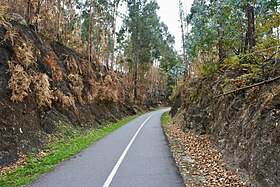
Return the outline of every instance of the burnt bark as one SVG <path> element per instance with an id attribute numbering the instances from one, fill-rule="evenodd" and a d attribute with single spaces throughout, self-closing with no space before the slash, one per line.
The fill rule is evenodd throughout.
<path id="1" fill-rule="evenodd" d="M 252 51 L 256 43 L 255 34 L 255 10 L 254 6 L 251 5 L 251 0 L 247 1 L 246 10 L 247 24 L 247 28 L 245 42 L 245 52 L 249 49 L 251 51 Z"/>
<path id="2" fill-rule="evenodd" d="M 60 33 L 61 27 L 61 19 L 60 21 L 61 17 L 61 0 L 59 0 L 58 3 L 58 11 L 57 26 L 57 39 L 59 43 L 61 40 L 61 31 Z"/>
<path id="3" fill-rule="evenodd" d="M 219 39 L 218 44 L 219 62 L 222 63 L 223 63 L 223 62 L 226 57 L 226 51 L 224 47 L 224 35 L 223 24 L 221 20 L 219 18 L 218 23 L 218 35 Z"/>

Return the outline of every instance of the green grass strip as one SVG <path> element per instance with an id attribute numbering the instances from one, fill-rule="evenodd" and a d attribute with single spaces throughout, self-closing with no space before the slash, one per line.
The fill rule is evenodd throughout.
<path id="1" fill-rule="evenodd" d="M 171 118 L 169 114 L 167 113 L 169 112 L 165 112 L 162 116 L 161 118 L 161 122 L 164 129 L 166 130 L 167 129 L 169 124 L 170 124 L 170 120 Z"/>
<path id="2" fill-rule="evenodd" d="M 36 179 L 42 174 L 54 169 L 55 165 L 69 158 L 87 147 L 97 140 L 101 138 L 125 124 L 141 115 L 137 113 L 137 115 L 126 118 L 114 124 L 110 124 L 99 129 L 95 130 L 89 130 L 84 132 L 76 133 L 66 138 L 56 140 L 46 146 L 43 150 L 46 156 L 42 157 L 39 157 L 38 154 L 31 154 L 26 157 L 26 164 L 21 166 L 14 170 L 10 171 L 0 179 L 0 186 L 7 186 L 11 187 L 15 186 L 19 186 L 31 183 Z"/>

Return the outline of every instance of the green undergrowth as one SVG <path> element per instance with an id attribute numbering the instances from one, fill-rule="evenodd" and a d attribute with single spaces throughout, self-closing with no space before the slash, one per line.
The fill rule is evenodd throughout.
<path id="1" fill-rule="evenodd" d="M 161 122 L 164 129 L 166 130 L 167 129 L 169 124 L 170 124 L 170 120 L 171 118 L 169 114 L 167 113 L 169 112 L 165 112 L 162 116 L 161 118 Z"/>
<path id="2" fill-rule="evenodd" d="M 23 159 L 26 164 L 18 166 L 16 169 L 11 170 L 4 174 L 0 180 L 0 186 L 21 186 L 32 182 L 43 173 L 53 170 L 56 165 L 74 155 L 87 147 L 97 140 L 101 138 L 125 124 L 132 120 L 141 115 L 142 114 L 138 114 L 133 116 L 128 117 L 114 124 L 109 124 L 100 128 L 92 130 L 83 130 L 75 127 L 66 121 L 60 121 L 55 134 L 49 136 L 50 143 L 49 143 L 41 150 L 41 154 L 39 153 L 33 153 L 28 155 Z"/>
<path id="3" fill-rule="evenodd" d="M 156 108 L 152 107 L 153 108 L 149 108 L 149 111 L 155 111 L 160 110 L 160 108 Z"/>

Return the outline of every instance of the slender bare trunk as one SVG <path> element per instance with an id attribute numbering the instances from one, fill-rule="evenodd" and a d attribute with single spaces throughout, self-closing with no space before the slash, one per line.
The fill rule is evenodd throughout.
<path id="1" fill-rule="evenodd" d="M 42 3 L 41 0 L 38 0 L 37 8 L 36 13 L 37 18 L 38 16 L 39 14 L 40 16 L 41 7 Z M 36 19 L 36 22 L 34 26 L 35 26 L 35 29 L 38 33 L 40 30 L 38 19 Z"/>
<path id="2" fill-rule="evenodd" d="M 28 0 L 27 3 L 27 7 L 26 18 L 27 24 L 30 24 L 31 22 L 31 7 L 32 5 L 31 0 Z"/>
<path id="3" fill-rule="evenodd" d="M 139 55 L 139 28 L 138 24 L 139 22 L 139 6 L 137 3 L 137 11 L 136 26 L 136 35 L 135 39 L 136 47 L 136 62 L 135 67 L 134 82 L 134 97 L 135 101 L 136 101 L 138 97 L 137 94 L 138 77 L 138 71 Z"/>
<path id="4" fill-rule="evenodd" d="M 111 63 L 111 67 L 112 71 L 114 69 L 115 57 L 115 46 L 116 30 L 116 23 L 118 15 L 118 10 L 119 2 L 120 1 L 116 2 L 114 9 L 113 18 L 113 23 L 112 38 L 112 48 Z"/>
<path id="5" fill-rule="evenodd" d="M 89 17 L 88 24 L 88 61 L 89 65 L 91 63 L 92 47 L 92 32 L 91 34 L 92 28 L 92 2 L 91 0 L 90 5 Z"/>
<path id="6" fill-rule="evenodd" d="M 187 58 L 186 53 L 187 53 L 185 41 L 185 26 L 186 28 L 185 23 L 185 16 L 182 2 L 183 1 L 179 0 L 179 10 L 180 18 L 181 26 L 180 24 L 181 30 L 182 45 L 183 53 L 183 59 L 185 64 L 187 62 Z"/>
<path id="7" fill-rule="evenodd" d="M 218 35 L 219 39 L 218 44 L 219 58 L 219 62 L 222 63 L 223 63 L 223 62 L 226 57 L 226 51 L 224 47 L 224 37 L 223 24 L 220 18 L 218 21 Z"/>
<path id="8" fill-rule="evenodd" d="M 253 6 L 251 5 L 250 4 L 250 0 L 248 0 L 246 8 L 246 15 L 248 23 L 247 28 L 245 43 L 245 52 L 249 46 L 249 50 L 253 50 L 254 47 L 256 43 L 255 36 L 255 15 L 254 10 L 255 10 Z"/>
<path id="9" fill-rule="evenodd" d="M 107 44 L 106 49 L 106 54 L 104 54 L 105 56 L 106 66 L 108 71 L 110 69 L 109 62 L 110 50 L 110 46 L 109 44 L 110 40 L 109 42 L 110 33 L 109 35 L 110 30 L 108 29 L 108 25 L 106 28 L 105 34 L 106 32 L 105 37 L 105 43 Z"/>
<path id="10" fill-rule="evenodd" d="M 57 26 L 57 39 L 59 43 L 61 40 L 61 31 L 60 33 L 61 27 L 61 0 L 58 0 L 58 11 Z"/>

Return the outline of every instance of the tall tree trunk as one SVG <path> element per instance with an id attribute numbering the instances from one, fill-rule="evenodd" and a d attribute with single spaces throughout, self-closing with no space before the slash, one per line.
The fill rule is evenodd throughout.
<path id="1" fill-rule="evenodd" d="M 90 1 L 90 8 L 89 12 L 88 27 L 88 61 L 89 65 L 91 63 L 92 49 L 92 31 L 91 33 L 92 29 L 92 1 Z"/>
<path id="2" fill-rule="evenodd" d="M 31 0 L 27 0 L 27 8 L 26 15 L 26 19 L 28 26 L 30 24 L 32 20 L 31 19 L 31 8 L 32 10 L 31 6 L 32 6 Z"/>
<path id="3" fill-rule="evenodd" d="M 71 15 L 69 20 L 68 18 L 66 21 L 63 21 L 62 27 L 62 31 L 63 35 L 62 35 L 65 42 L 67 42 L 68 27 L 68 24 L 71 18 Z M 62 7 L 66 7 L 66 11 L 68 9 L 67 5 L 65 1 L 66 0 L 62 0 Z M 63 11 L 61 16 L 63 20 L 64 20 L 64 11 Z M 70 13 L 71 12 L 67 13 L 70 14 Z"/>
<path id="4" fill-rule="evenodd" d="M 136 19 L 136 34 L 135 38 L 136 52 L 135 70 L 134 79 L 134 100 L 136 101 L 138 97 L 137 94 L 138 77 L 138 71 L 139 55 L 139 25 L 138 27 L 139 19 L 139 3 L 137 3 L 137 8 L 136 12 L 137 10 Z"/>
<path id="5" fill-rule="evenodd" d="M 180 24 L 181 30 L 181 36 L 182 40 L 183 58 L 184 62 L 182 63 L 186 63 L 187 61 L 187 55 L 186 57 L 187 51 L 185 41 L 185 36 L 186 38 L 185 31 L 186 26 L 185 23 L 185 15 L 183 5 L 181 0 L 179 0 L 179 11 L 181 26 Z"/>
<path id="6" fill-rule="evenodd" d="M 251 4 L 250 6 L 251 0 L 248 0 L 247 3 L 246 8 L 246 12 L 247 22 L 248 22 L 246 35 L 245 44 L 245 53 L 248 49 L 249 46 L 249 50 L 251 50 L 252 51 L 256 43 L 255 36 L 255 15 L 254 11 L 256 10 L 254 8 Z"/>
<path id="7" fill-rule="evenodd" d="M 36 13 L 37 18 L 40 14 L 41 8 L 42 3 L 41 0 L 38 0 L 38 2 L 36 12 Z M 39 22 L 38 24 L 38 19 L 36 19 L 36 23 L 34 25 L 36 31 L 39 32 L 40 31 Z"/>
<path id="8" fill-rule="evenodd" d="M 226 57 L 226 51 L 224 47 L 224 37 L 223 24 L 221 19 L 219 19 L 218 22 L 218 37 L 219 39 L 218 44 L 219 58 L 219 62 L 222 63 L 223 63 L 223 62 Z"/>
<path id="9" fill-rule="evenodd" d="M 116 31 L 115 33 L 116 29 L 116 23 L 114 23 L 114 27 L 112 31 L 112 38 L 111 51 L 112 49 L 111 54 L 111 69 L 114 70 L 114 64 L 116 64 L 115 61 L 115 39 Z"/>
<path id="10" fill-rule="evenodd" d="M 61 40 L 61 31 L 60 33 L 61 27 L 61 0 L 58 0 L 58 11 L 57 26 L 57 39 L 59 43 Z"/>
<path id="11" fill-rule="evenodd" d="M 110 68 L 109 64 L 110 56 L 109 58 L 110 54 L 110 38 L 109 40 L 110 34 L 110 28 L 109 30 L 108 26 L 106 26 L 105 39 L 106 45 L 107 43 L 106 50 L 105 58 L 107 69 L 108 71 Z M 109 24 L 109 19 L 108 22 Z"/>
<path id="12" fill-rule="evenodd" d="M 116 24 L 118 13 L 119 0 L 114 3 L 116 3 L 114 7 L 113 16 L 113 23 L 112 38 L 112 44 L 111 49 L 112 47 L 111 63 L 111 67 L 112 71 L 114 68 L 115 56 L 114 52 L 115 54 L 115 46 L 116 30 Z"/>

